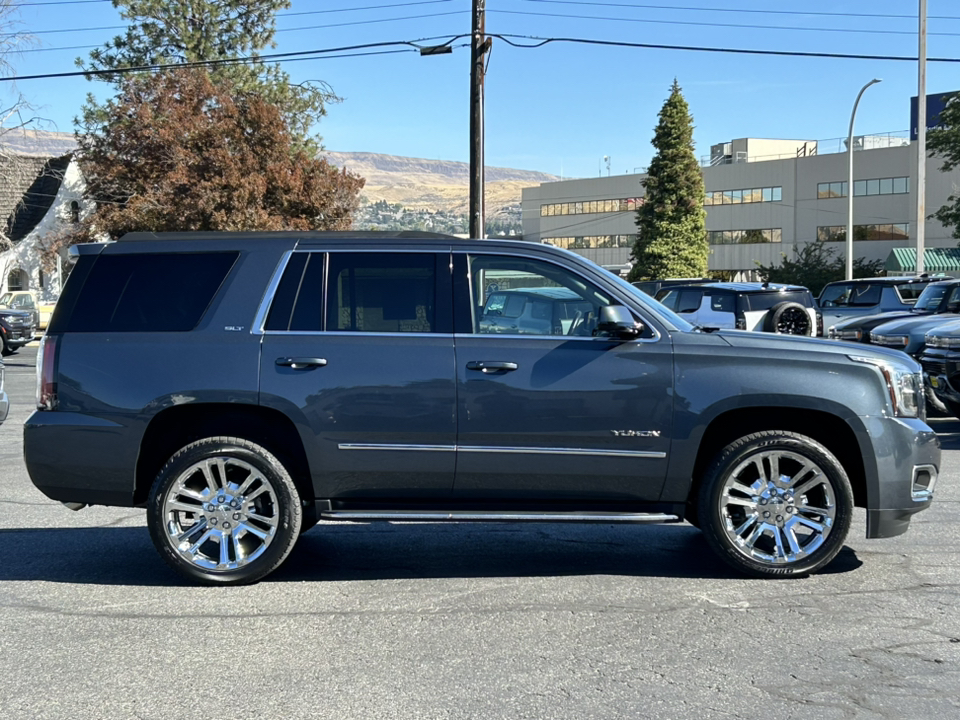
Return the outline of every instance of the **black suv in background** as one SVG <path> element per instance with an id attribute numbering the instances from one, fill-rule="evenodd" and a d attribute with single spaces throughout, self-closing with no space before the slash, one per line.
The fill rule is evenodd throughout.
<path id="1" fill-rule="evenodd" d="M 0 348 L 3 356 L 11 355 L 21 347 L 34 340 L 36 336 L 36 323 L 32 312 L 5 308 L 0 308 Z"/>
<path id="2" fill-rule="evenodd" d="M 844 544 L 856 505 L 865 508 L 867 537 L 890 537 L 906 531 L 913 514 L 930 506 L 941 460 L 937 437 L 925 422 L 920 367 L 900 352 L 787 336 L 728 331 L 704 332 L 618 278 L 571 252 L 533 243 L 405 234 L 341 233 L 133 234 L 116 243 L 82 245 L 38 354 L 38 410 L 24 423 L 24 458 L 33 483 L 46 495 L 77 510 L 87 504 L 144 507 L 154 546 L 174 569 L 199 582 L 222 585 L 255 582 L 281 565 L 301 533 L 319 520 L 674 522 L 685 519 L 699 527 L 718 556 L 743 573 L 766 578 L 808 574 L 828 564 Z M 554 308 L 532 311 L 522 331 L 490 323 L 522 294 L 524 305 L 549 297 Z M 556 304 L 572 302 L 573 318 L 558 316 Z"/>

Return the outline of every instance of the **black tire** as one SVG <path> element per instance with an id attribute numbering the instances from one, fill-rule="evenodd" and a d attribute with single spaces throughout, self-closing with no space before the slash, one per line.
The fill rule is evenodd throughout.
<path id="1" fill-rule="evenodd" d="M 5 338 L 2 343 L 2 348 L 0 348 L 0 354 L 4 357 L 10 356 L 16 352 L 16 349 L 11 349 L 8 345 Z"/>
<path id="2" fill-rule="evenodd" d="M 211 437 L 191 443 L 174 454 L 160 471 L 152 487 L 147 506 L 148 528 L 156 549 L 170 566 L 189 579 L 207 585 L 238 585 L 254 583 L 276 569 L 290 553 L 300 533 L 303 511 L 297 490 L 288 472 L 274 455 L 261 446 L 241 438 Z"/>
<path id="3" fill-rule="evenodd" d="M 827 565 L 841 549 L 850 527 L 854 505 L 852 489 L 844 467 L 826 447 L 805 435 L 784 431 L 765 431 L 746 436 L 730 444 L 720 453 L 706 473 L 698 501 L 699 522 L 709 544 L 725 562 L 746 575 L 762 578 L 809 575 Z M 761 478 L 758 461 L 765 472 Z M 804 463 L 813 467 L 803 472 Z"/>
<path id="4" fill-rule="evenodd" d="M 806 308 L 798 302 L 786 301 L 774 305 L 767 313 L 764 320 L 764 331 L 773 333 L 810 336 L 814 333 L 814 327 Z"/>

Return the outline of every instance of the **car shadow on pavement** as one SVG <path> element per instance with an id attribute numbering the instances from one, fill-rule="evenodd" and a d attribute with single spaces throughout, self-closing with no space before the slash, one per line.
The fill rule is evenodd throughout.
<path id="1" fill-rule="evenodd" d="M 688 525 L 655 528 L 648 526 L 533 524 L 346 524 L 323 523 L 302 537 L 286 562 L 263 582 L 358 581 L 430 578 L 550 577 L 603 575 L 662 578 L 743 579 L 715 556 L 700 532 Z M 0 581 L 38 581 L 85 584 L 149 586 L 185 586 L 191 584 L 169 569 L 154 550 L 146 528 L 48 528 L 0 530 L 1 557 Z M 845 547 L 834 561 L 820 573 L 843 573 L 857 569 L 862 563 L 851 548 Z"/>

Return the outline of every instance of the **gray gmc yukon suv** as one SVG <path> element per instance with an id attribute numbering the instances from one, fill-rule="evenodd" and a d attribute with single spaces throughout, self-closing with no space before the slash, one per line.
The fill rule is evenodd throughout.
<path id="1" fill-rule="evenodd" d="M 931 503 L 940 461 L 938 438 L 925 423 L 920 367 L 900 352 L 799 337 L 698 329 L 630 285 L 574 254 L 547 245 L 402 233 L 132 234 L 113 244 L 82 244 L 38 356 L 38 410 L 25 422 L 25 457 L 30 476 L 42 493 L 75 509 L 91 504 L 144 507 L 155 548 L 172 567 L 197 582 L 226 585 L 255 582 L 283 563 L 300 534 L 320 520 L 676 522 L 685 519 L 700 528 L 718 556 L 743 573 L 760 577 L 811 574 L 831 561 L 843 545 L 855 507 L 866 508 L 868 538 L 891 537 L 907 530 L 911 516 Z M 549 308 L 515 335 L 482 320 L 495 293 L 561 299 L 575 311 L 563 319 Z"/>

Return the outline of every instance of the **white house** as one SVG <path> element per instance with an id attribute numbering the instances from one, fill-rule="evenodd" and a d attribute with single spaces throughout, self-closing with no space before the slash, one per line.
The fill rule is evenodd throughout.
<path id="1" fill-rule="evenodd" d="M 42 257 L 50 254 L 46 242 L 70 223 L 79 222 L 87 213 L 83 196 L 84 184 L 76 161 L 72 153 L 55 156 L 16 153 L 7 148 L 0 152 L 0 292 L 11 290 L 33 290 L 42 302 L 54 302 L 60 293 L 61 281 L 55 261 L 41 262 Z"/>

